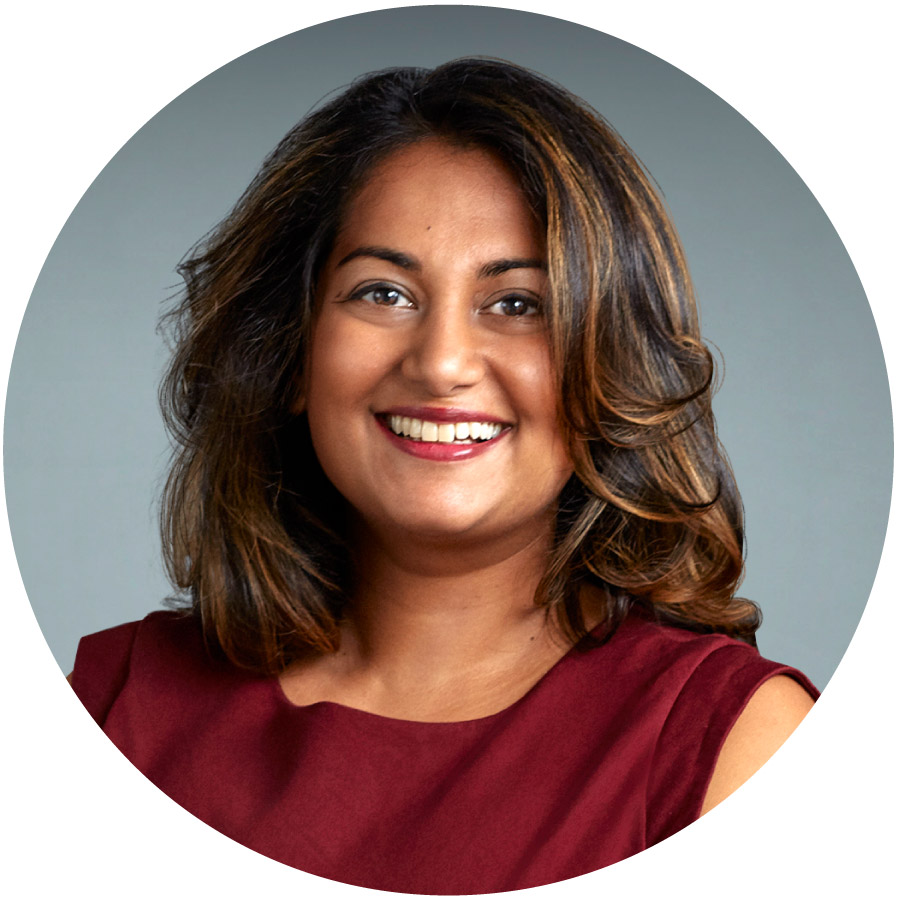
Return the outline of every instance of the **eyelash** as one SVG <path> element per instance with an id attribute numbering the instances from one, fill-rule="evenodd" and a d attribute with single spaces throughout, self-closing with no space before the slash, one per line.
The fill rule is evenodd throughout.
<path id="1" fill-rule="evenodd" d="M 514 315 L 504 315 L 505 318 L 527 318 L 540 315 L 542 311 L 540 301 L 536 298 L 528 295 L 512 293 L 504 296 L 492 302 L 485 310 L 509 302 L 520 303 L 524 304 L 526 311 L 520 314 Z"/>
<path id="2" fill-rule="evenodd" d="M 362 286 L 350 294 L 348 299 L 368 302 L 378 306 L 403 309 L 412 308 L 414 304 L 401 289 L 391 284 L 377 283 Z M 481 308 L 481 311 L 486 311 L 503 304 L 512 302 L 524 304 L 525 311 L 516 315 L 507 315 L 499 313 L 503 318 L 528 318 L 542 314 L 541 303 L 538 298 L 525 294 L 512 292 L 494 300 Z M 397 303 L 386 303 L 366 298 L 377 293 L 396 295 L 398 299 L 406 300 L 409 305 L 401 305 Z"/>
<path id="3" fill-rule="evenodd" d="M 410 308 L 413 304 L 402 290 L 393 285 L 389 284 L 376 283 L 362 286 L 350 294 L 348 299 L 353 300 L 365 300 L 368 295 L 378 293 L 391 293 L 395 294 L 399 297 L 408 301 L 409 306 L 400 306 L 394 303 L 383 303 L 373 300 L 365 301 L 377 306 L 384 306 L 390 308 Z"/>

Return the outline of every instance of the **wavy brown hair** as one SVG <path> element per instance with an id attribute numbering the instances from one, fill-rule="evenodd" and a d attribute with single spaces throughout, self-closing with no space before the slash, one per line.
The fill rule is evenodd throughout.
<path id="1" fill-rule="evenodd" d="M 337 649 L 338 624 L 354 571 L 344 536 L 343 502 L 319 468 L 303 417 L 291 413 L 314 322 L 317 278 L 348 204 L 376 163 L 399 148 L 430 137 L 492 151 L 506 162 L 545 231 L 549 287 L 545 320 L 558 387 L 560 422 L 575 470 L 559 500 L 555 539 L 535 601 L 555 613 L 571 637 L 585 633 L 579 595 L 585 584 L 597 587 L 606 599 L 608 635 L 635 604 L 664 621 L 700 631 L 722 631 L 752 642 L 760 619 L 756 605 L 733 597 L 743 569 L 742 507 L 731 472 L 717 439 L 710 403 L 714 361 L 701 340 L 690 278 L 676 232 L 645 170 L 614 130 L 583 101 L 526 69 L 491 59 L 462 59 L 432 69 L 398 68 L 367 75 L 298 123 L 270 155 L 229 216 L 179 266 L 186 290 L 164 321 L 174 330 L 175 354 L 161 389 L 162 409 L 177 448 L 161 505 L 164 548 L 169 575 L 202 620 L 207 639 L 237 665 L 276 674 L 304 651 Z"/>

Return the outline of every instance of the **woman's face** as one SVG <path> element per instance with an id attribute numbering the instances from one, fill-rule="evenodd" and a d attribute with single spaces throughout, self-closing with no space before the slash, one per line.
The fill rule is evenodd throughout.
<path id="1" fill-rule="evenodd" d="M 305 379 L 304 399 L 314 448 L 326 475 L 368 525 L 385 535 L 484 539 L 513 533 L 546 533 L 557 498 L 572 470 L 556 421 L 556 401 L 541 303 L 546 291 L 543 240 L 517 185 L 503 164 L 490 153 L 428 140 L 398 151 L 378 166 L 351 204 L 319 282 L 319 307 Z"/>

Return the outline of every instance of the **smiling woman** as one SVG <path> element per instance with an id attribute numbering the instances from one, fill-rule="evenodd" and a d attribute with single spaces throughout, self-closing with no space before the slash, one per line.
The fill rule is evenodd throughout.
<path id="1" fill-rule="evenodd" d="M 439 543 L 473 544 L 503 536 L 508 543 L 545 545 L 555 502 L 572 471 L 557 420 L 557 402 L 541 308 L 547 285 L 541 234 L 519 186 L 499 159 L 487 153 L 426 139 L 393 154 L 377 168 L 352 202 L 320 280 L 319 307 L 308 360 L 305 403 L 313 446 L 326 475 L 381 543 L 411 546 L 414 538 L 432 534 Z"/>
<path id="2" fill-rule="evenodd" d="M 690 283 L 675 231 L 639 162 L 598 114 L 563 89 L 509 63 L 469 58 L 431 70 L 395 69 L 367 76 L 296 126 L 273 153 L 231 214 L 182 267 L 187 289 L 172 316 L 178 346 L 161 397 L 179 448 L 166 489 L 163 524 L 168 565 L 184 607 L 81 640 L 72 685 L 107 735 L 155 784 L 204 821 L 262 854 L 316 874 L 368 887 L 407 892 L 472 894 L 550 883 L 611 864 L 671 835 L 732 792 L 773 753 L 810 707 L 816 690 L 800 672 L 761 658 L 753 645 L 759 610 L 733 595 L 743 569 L 740 497 L 715 436 L 710 400 L 713 362 L 700 337 Z"/>

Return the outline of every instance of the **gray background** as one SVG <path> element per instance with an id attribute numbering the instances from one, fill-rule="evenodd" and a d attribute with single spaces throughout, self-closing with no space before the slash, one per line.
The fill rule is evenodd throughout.
<path id="1" fill-rule="evenodd" d="M 721 99 L 664 61 L 602 33 L 544 16 L 489 8 L 444 6 L 373 12 L 309 28 L 264 46 L 211 74 L 162 110 L 113 158 L 75 208 L 48 257 L 24 317 L 9 379 L 4 450 L 8 510 L 18 562 L 38 621 L 61 668 L 70 670 L 79 636 L 151 612 L 169 591 L 159 560 L 155 502 L 165 470 L 168 446 L 156 406 L 156 385 L 168 354 L 154 327 L 164 303 L 179 287 L 174 267 L 185 251 L 226 213 L 277 139 L 321 97 L 364 72 L 392 65 L 432 65 L 470 53 L 497 56 L 531 67 L 585 98 L 612 122 L 659 182 L 686 248 L 700 301 L 704 335 L 719 347 L 727 365 L 715 409 L 747 508 L 748 574 L 740 593 L 762 604 L 766 621 L 758 637 L 764 654 L 799 666 L 823 687 L 846 649 L 871 588 L 887 524 L 892 466 L 891 414 L 886 373 L 874 322 L 852 264 L 824 213 L 798 176 L 766 139 Z"/>

